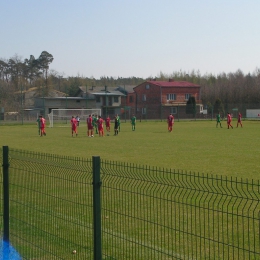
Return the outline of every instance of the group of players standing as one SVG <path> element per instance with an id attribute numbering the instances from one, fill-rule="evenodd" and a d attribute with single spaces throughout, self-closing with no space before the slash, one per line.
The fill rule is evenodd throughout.
<path id="1" fill-rule="evenodd" d="M 167 116 L 168 130 L 170 132 L 172 132 L 172 128 L 174 123 L 174 116 L 171 114 L 169 114 L 168 118 Z M 227 113 L 227 127 L 228 129 L 231 128 L 233 129 L 233 127 L 231 123 L 232 123 L 232 117 L 230 113 Z M 216 127 L 218 127 L 218 123 L 222 129 L 221 121 L 221 117 L 219 112 L 216 117 Z M 239 112 L 238 114 L 237 127 L 240 125 L 242 127 L 243 127 L 242 122 L 242 114 Z"/>
<path id="2" fill-rule="evenodd" d="M 111 120 L 109 116 L 109 114 L 105 119 L 105 120 L 99 115 L 100 116 L 90 114 L 86 120 L 87 126 L 87 136 L 90 137 L 94 137 L 94 130 L 96 135 L 97 134 L 101 137 L 105 136 L 104 135 L 104 121 L 106 127 L 107 135 L 110 135 L 110 126 Z M 77 128 L 79 125 L 79 121 L 73 116 L 72 115 L 71 122 L 71 133 L 73 138 L 74 134 L 77 136 L 78 135 Z M 116 114 L 114 118 L 114 134 L 116 137 L 120 131 L 120 118 L 118 114 Z M 133 115 L 131 119 L 132 128 L 133 132 L 135 129 L 136 117 Z"/>
<path id="3" fill-rule="evenodd" d="M 86 121 L 87 125 L 87 137 L 94 137 L 94 129 L 96 135 L 97 133 L 100 137 L 104 137 L 104 128 L 103 124 L 105 123 L 107 134 L 108 136 L 110 133 L 110 126 L 111 120 L 108 114 L 105 120 L 100 116 L 90 114 Z M 77 129 L 80 123 L 80 119 L 77 115 L 75 118 L 73 115 L 70 121 L 71 125 L 71 131 L 72 137 L 78 135 Z M 37 120 L 38 130 L 38 134 L 41 136 L 46 136 L 45 126 L 47 121 L 40 115 Z M 120 131 L 120 118 L 118 114 L 114 118 L 114 135 L 118 135 Z M 167 118 L 168 132 L 172 132 L 174 123 L 174 117 L 171 113 Z M 233 128 L 232 124 L 232 117 L 230 113 L 227 113 L 227 128 Z M 135 115 L 132 115 L 131 119 L 132 131 L 135 131 L 136 123 L 136 119 Z M 216 127 L 220 126 L 222 129 L 221 121 L 221 117 L 219 112 L 216 116 Z M 238 115 L 237 128 L 239 125 L 243 128 L 242 121 L 242 115 L 239 111 Z"/>
<path id="4" fill-rule="evenodd" d="M 94 115 L 89 115 L 89 116 L 86 121 L 87 125 L 87 136 L 90 137 L 94 137 L 94 131 L 95 129 L 95 133 L 102 137 L 104 136 L 104 125 L 103 127 L 104 121 L 105 121 L 106 129 L 107 130 L 109 136 L 110 130 L 110 122 L 111 120 L 109 116 L 107 116 L 105 120 L 103 118 L 99 115 L 100 116 Z M 118 134 L 119 129 L 120 125 L 120 119 L 118 115 L 116 115 L 115 118 L 115 135 Z"/>
<path id="5" fill-rule="evenodd" d="M 110 132 L 110 123 L 111 119 L 108 115 L 104 121 L 101 116 L 93 115 L 89 115 L 89 116 L 86 121 L 87 125 L 87 136 L 90 137 L 94 137 L 94 128 L 96 133 L 97 134 L 101 137 L 105 136 L 104 135 L 104 129 L 103 124 L 105 123 L 107 134 L 108 136 Z M 116 137 L 120 131 L 120 118 L 118 114 L 116 114 L 114 118 L 114 134 Z M 172 132 L 174 121 L 174 117 L 171 113 L 167 118 L 168 126 L 168 132 Z M 133 114 L 130 121 L 132 127 L 132 131 L 136 131 L 136 116 Z M 76 125 L 71 120 L 72 124 L 72 135 L 73 137 L 73 132 L 77 131 L 76 129 Z"/>
<path id="6" fill-rule="evenodd" d="M 101 137 L 105 136 L 104 135 L 104 122 L 106 127 L 107 135 L 110 135 L 111 120 L 109 116 L 109 115 L 104 119 L 100 116 L 90 114 L 86 120 L 87 126 L 87 136 L 90 137 L 94 137 L 94 132 L 100 136 Z M 73 115 L 70 121 L 71 125 L 71 134 L 73 138 L 74 133 L 77 137 L 78 133 L 77 127 L 79 126 L 79 120 L 77 120 Z M 118 135 L 120 131 L 120 118 L 118 114 L 116 114 L 114 118 L 114 135 Z M 134 114 L 131 119 L 132 129 L 134 132 L 135 130 L 136 118 Z"/>
<path id="7" fill-rule="evenodd" d="M 228 129 L 231 128 L 233 129 L 233 127 L 231 123 L 232 123 L 232 117 L 230 113 L 228 111 L 227 116 L 227 127 Z M 238 115 L 237 128 L 240 124 L 241 127 L 243 127 L 242 122 L 242 114 L 239 112 L 238 111 Z M 216 127 L 218 127 L 218 123 L 222 129 L 221 121 L 221 117 L 219 112 L 216 117 Z"/>

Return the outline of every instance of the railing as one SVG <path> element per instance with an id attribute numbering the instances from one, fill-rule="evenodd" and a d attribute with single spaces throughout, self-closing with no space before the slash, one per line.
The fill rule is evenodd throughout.
<path id="1" fill-rule="evenodd" d="M 188 173 L 101 160 L 97 157 L 87 159 L 68 157 L 4 148 L 1 179 L 3 191 L 2 205 L 3 219 L 0 223 L 4 241 L 9 247 L 9 255 L 13 246 L 23 259 L 130 259 L 140 260 L 152 259 L 260 259 L 260 181 L 250 181 L 234 178 Z"/>
<path id="2" fill-rule="evenodd" d="M 260 226 L 260 205 L 259 182 L 251 182 L 230 178 L 179 172 L 153 168 L 108 162 L 102 162 L 102 183 L 103 241 L 104 254 L 115 259 L 258 259 L 260 250 L 259 230 Z M 118 252 L 125 257 L 120 258 Z"/>

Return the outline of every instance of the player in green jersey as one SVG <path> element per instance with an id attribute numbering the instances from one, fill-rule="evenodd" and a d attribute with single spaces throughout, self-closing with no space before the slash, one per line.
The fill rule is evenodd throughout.
<path id="1" fill-rule="evenodd" d="M 131 119 L 132 131 L 135 131 L 136 122 L 136 118 L 134 114 Z"/>
<path id="2" fill-rule="evenodd" d="M 40 136 L 41 130 L 41 117 L 40 114 L 36 121 L 36 123 L 38 127 L 38 133 Z"/>
<path id="3" fill-rule="evenodd" d="M 218 113 L 216 117 L 216 123 L 217 121 L 216 126 L 217 128 L 218 126 L 219 123 L 221 128 L 222 128 L 221 124 L 221 120 L 220 113 Z"/>
<path id="4" fill-rule="evenodd" d="M 118 125 L 118 129 L 120 133 L 120 126 L 121 124 L 119 115 L 117 113 Z"/>
<path id="5" fill-rule="evenodd" d="M 114 135 L 118 135 L 119 122 L 120 120 L 118 115 L 116 115 L 114 119 Z"/>
<path id="6" fill-rule="evenodd" d="M 92 120 L 93 129 L 94 127 L 95 129 L 95 133 L 98 134 L 97 123 L 98 118 L 97 115 L 92 115 L 93 122 Z"/>

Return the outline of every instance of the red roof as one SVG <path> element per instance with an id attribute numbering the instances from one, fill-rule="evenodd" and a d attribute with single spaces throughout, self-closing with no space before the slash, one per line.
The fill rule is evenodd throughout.
<path id="1" fill-rule="evenodd" d="M 200 87 L 200 85 L 195 84 L 185 81 L 147 81 L 148 83 L 162 87 Z"/>

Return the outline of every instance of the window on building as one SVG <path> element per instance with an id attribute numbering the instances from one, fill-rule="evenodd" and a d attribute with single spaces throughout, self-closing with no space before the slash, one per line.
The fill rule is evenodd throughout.
<path id="1" fill-rule="evenodd" d="M 114 102 L 117 103 L 119 102 L 119 97 L 117 96 L 114 97 Z"/>
<path id="2" fill-rule="evenodd" d="M 185 100 L 188 100 L 191 96 L 191 94 L 185 94 Z"/>
<path id="3" fill-rule="evenodd" d="M 129 102 L 132 103 L 134 102 L 133 97 L 134 96 L 130 96 L 129 98 Z"/>
<path id="4" fill-rule="evenodd" d="M 146 86 L 146 89 L 150 89 L 150 85 L 148 83 Z"/>
<path id="5" fill-rule="evenodd" d="M 171 107 L 171 111 L 170 109 L 171 113 L 172 114 L 177 114 L 177 107 Z"/>
<path id="6" fill-rule="evenodd" d="M 146 114 L 146 108 L 142 108 L 142 114 Z"/>
<path id="7" fill-rule="evenodd" d="M 100 96 L 96 96 L 96 102 L 99 103 L 101 102 Z"/>
<path id="8" fill-rule="evenodd" d="M 167 94 L 167 100 L 176 100 L 176 94 Z"/>
<path id="9" fill-rule="evenodd" d="M 142 101 L 146 101 L 146 95 L 144 93 L 142 96 Z"/>

